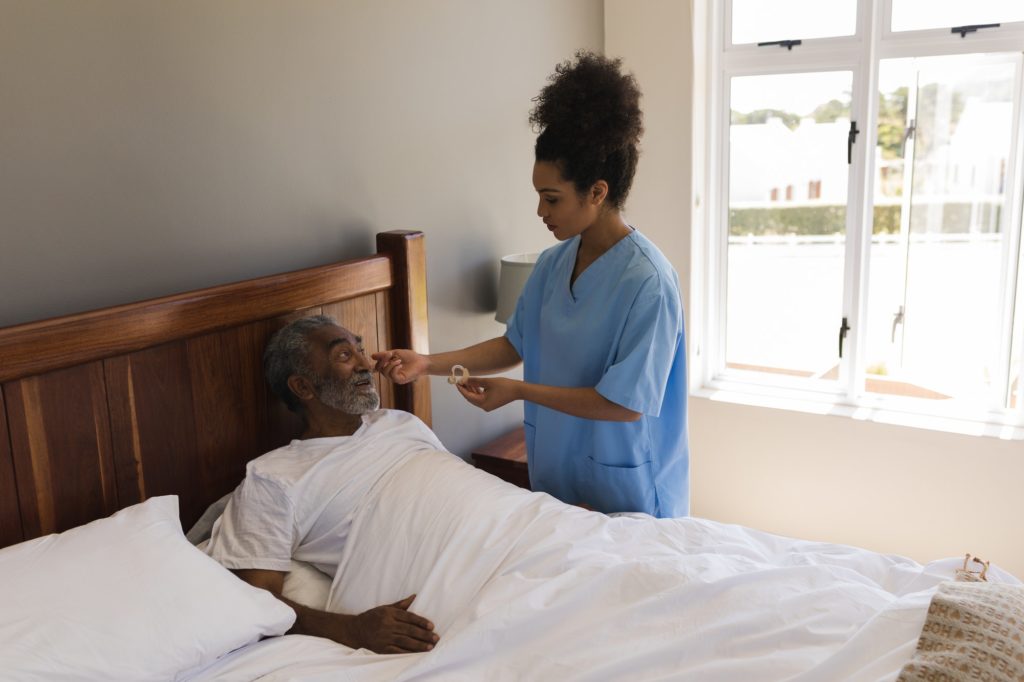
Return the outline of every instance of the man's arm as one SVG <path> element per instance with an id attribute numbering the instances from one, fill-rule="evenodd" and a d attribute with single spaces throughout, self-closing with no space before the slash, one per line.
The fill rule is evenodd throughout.
<path id="1" fill-rule="evenodd" d="M 407 609 L 416 595 L 410 596 L 394 604 L 379 606 L 357 615 L 331 613 L 304 606 L 282 596 L 285 572 L 257 569 L 239 569 L 232 572 L 251 585 L 268 591 L 296 611 L 297 618 L 289 633 L 325 637 L 355 649 L 365 648 L 381 654 L 404 653 L 430 651 L 438 640 L 431 622 Z"/>

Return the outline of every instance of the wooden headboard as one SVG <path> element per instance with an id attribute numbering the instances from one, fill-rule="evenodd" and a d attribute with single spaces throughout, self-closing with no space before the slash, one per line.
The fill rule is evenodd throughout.
<path id="1" fill-rule="evenodd" d="M 0 329 L 0 547 L 87 523 L 155 495 L 179 494 L 182 522 L 186 531 L 210 503 L 237 486 L 247 461 L 298 436 L 300 423 L 270 392 L 263 379 L 261 357 L 268 336 L 289 321 L 306 315 L 329 314 L 363 338 L 368 353 L 389 346 L 428 351 L 424 238 L 420 232 L 379 233 L 375 256 L 131 304 Z M 377 380 L 383 406 L 408 410 L 430 424 L 429 384 L 425 378 L 404 387 Z"/>

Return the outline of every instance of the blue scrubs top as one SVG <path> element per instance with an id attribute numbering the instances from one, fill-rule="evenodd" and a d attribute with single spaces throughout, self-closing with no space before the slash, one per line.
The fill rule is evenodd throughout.
<path id="1" fill-rule="evenodd" d="M 643 414 L 637 422 L 598 421 L 575 417 L 526 401 L 523 407 L 531 486 L 569 503 L 583 503 L 601 512 L 641 511 L 663 518 L 689 514 L 689 458 L 686 407 L 687 396 L 684 329 L 677 274 L 657 247 L 635 229 L 592 263 L 569 287 L 579 243 L 579 236 L 543 251 L 508 322 L 506 336 L 523 360 L 523 375 L 526 382 L 565 387 L 593 387 L 608 400 Z"/>

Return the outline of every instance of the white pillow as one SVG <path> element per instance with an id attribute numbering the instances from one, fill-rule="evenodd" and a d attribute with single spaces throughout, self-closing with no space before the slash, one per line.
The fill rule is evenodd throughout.
<path id="1" fill-rule="evenodd" d="M 0 664 L 4 678 L 23 680 L 39 679 L 169 680 L 265 636 L 284 634 L 294 622 L 295 612 L 267 592 L 250 586 L 191 545 L 181 532 L 176 495 L 154 498 L 78 528 L 26 542 L 0 550 Z"/>
<path id="2" fill-rule="evenodd" d="M 292 560 L 290 572 L 285 576 L 282 591 L 283 596 L 299 604 L 320 610 L 326 610 L 332 582 L 332 578 L 321 571 L 311 564 Z"/>

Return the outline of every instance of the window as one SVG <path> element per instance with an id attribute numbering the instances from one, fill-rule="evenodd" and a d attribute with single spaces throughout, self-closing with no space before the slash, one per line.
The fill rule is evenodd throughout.
<path id="1" fill-rule="evenodd" d="M 701 379 L 706 386 L 792 396 L 834 404 L 949 416 L 997 424 L 1024 426 L 1024 277 L 1021 248 L 1024 159 L 1022 127 L 1024 4 L 1017 0 L 847 0 L 825 3 L 802 0 L 705 0 L 713 26 L 709 47 L 707 270 L 704 304 L 708 312 L 699 344 Z"/>
<path id="2" fill-rule="evenodd" d="M 981 24 L 1017 22 L 1024 22 L 1024 5 L 1018 0 L 972 0 L 968 2 L 961 0 L 892 0 L 891 32 L 949 28 Z"/>

